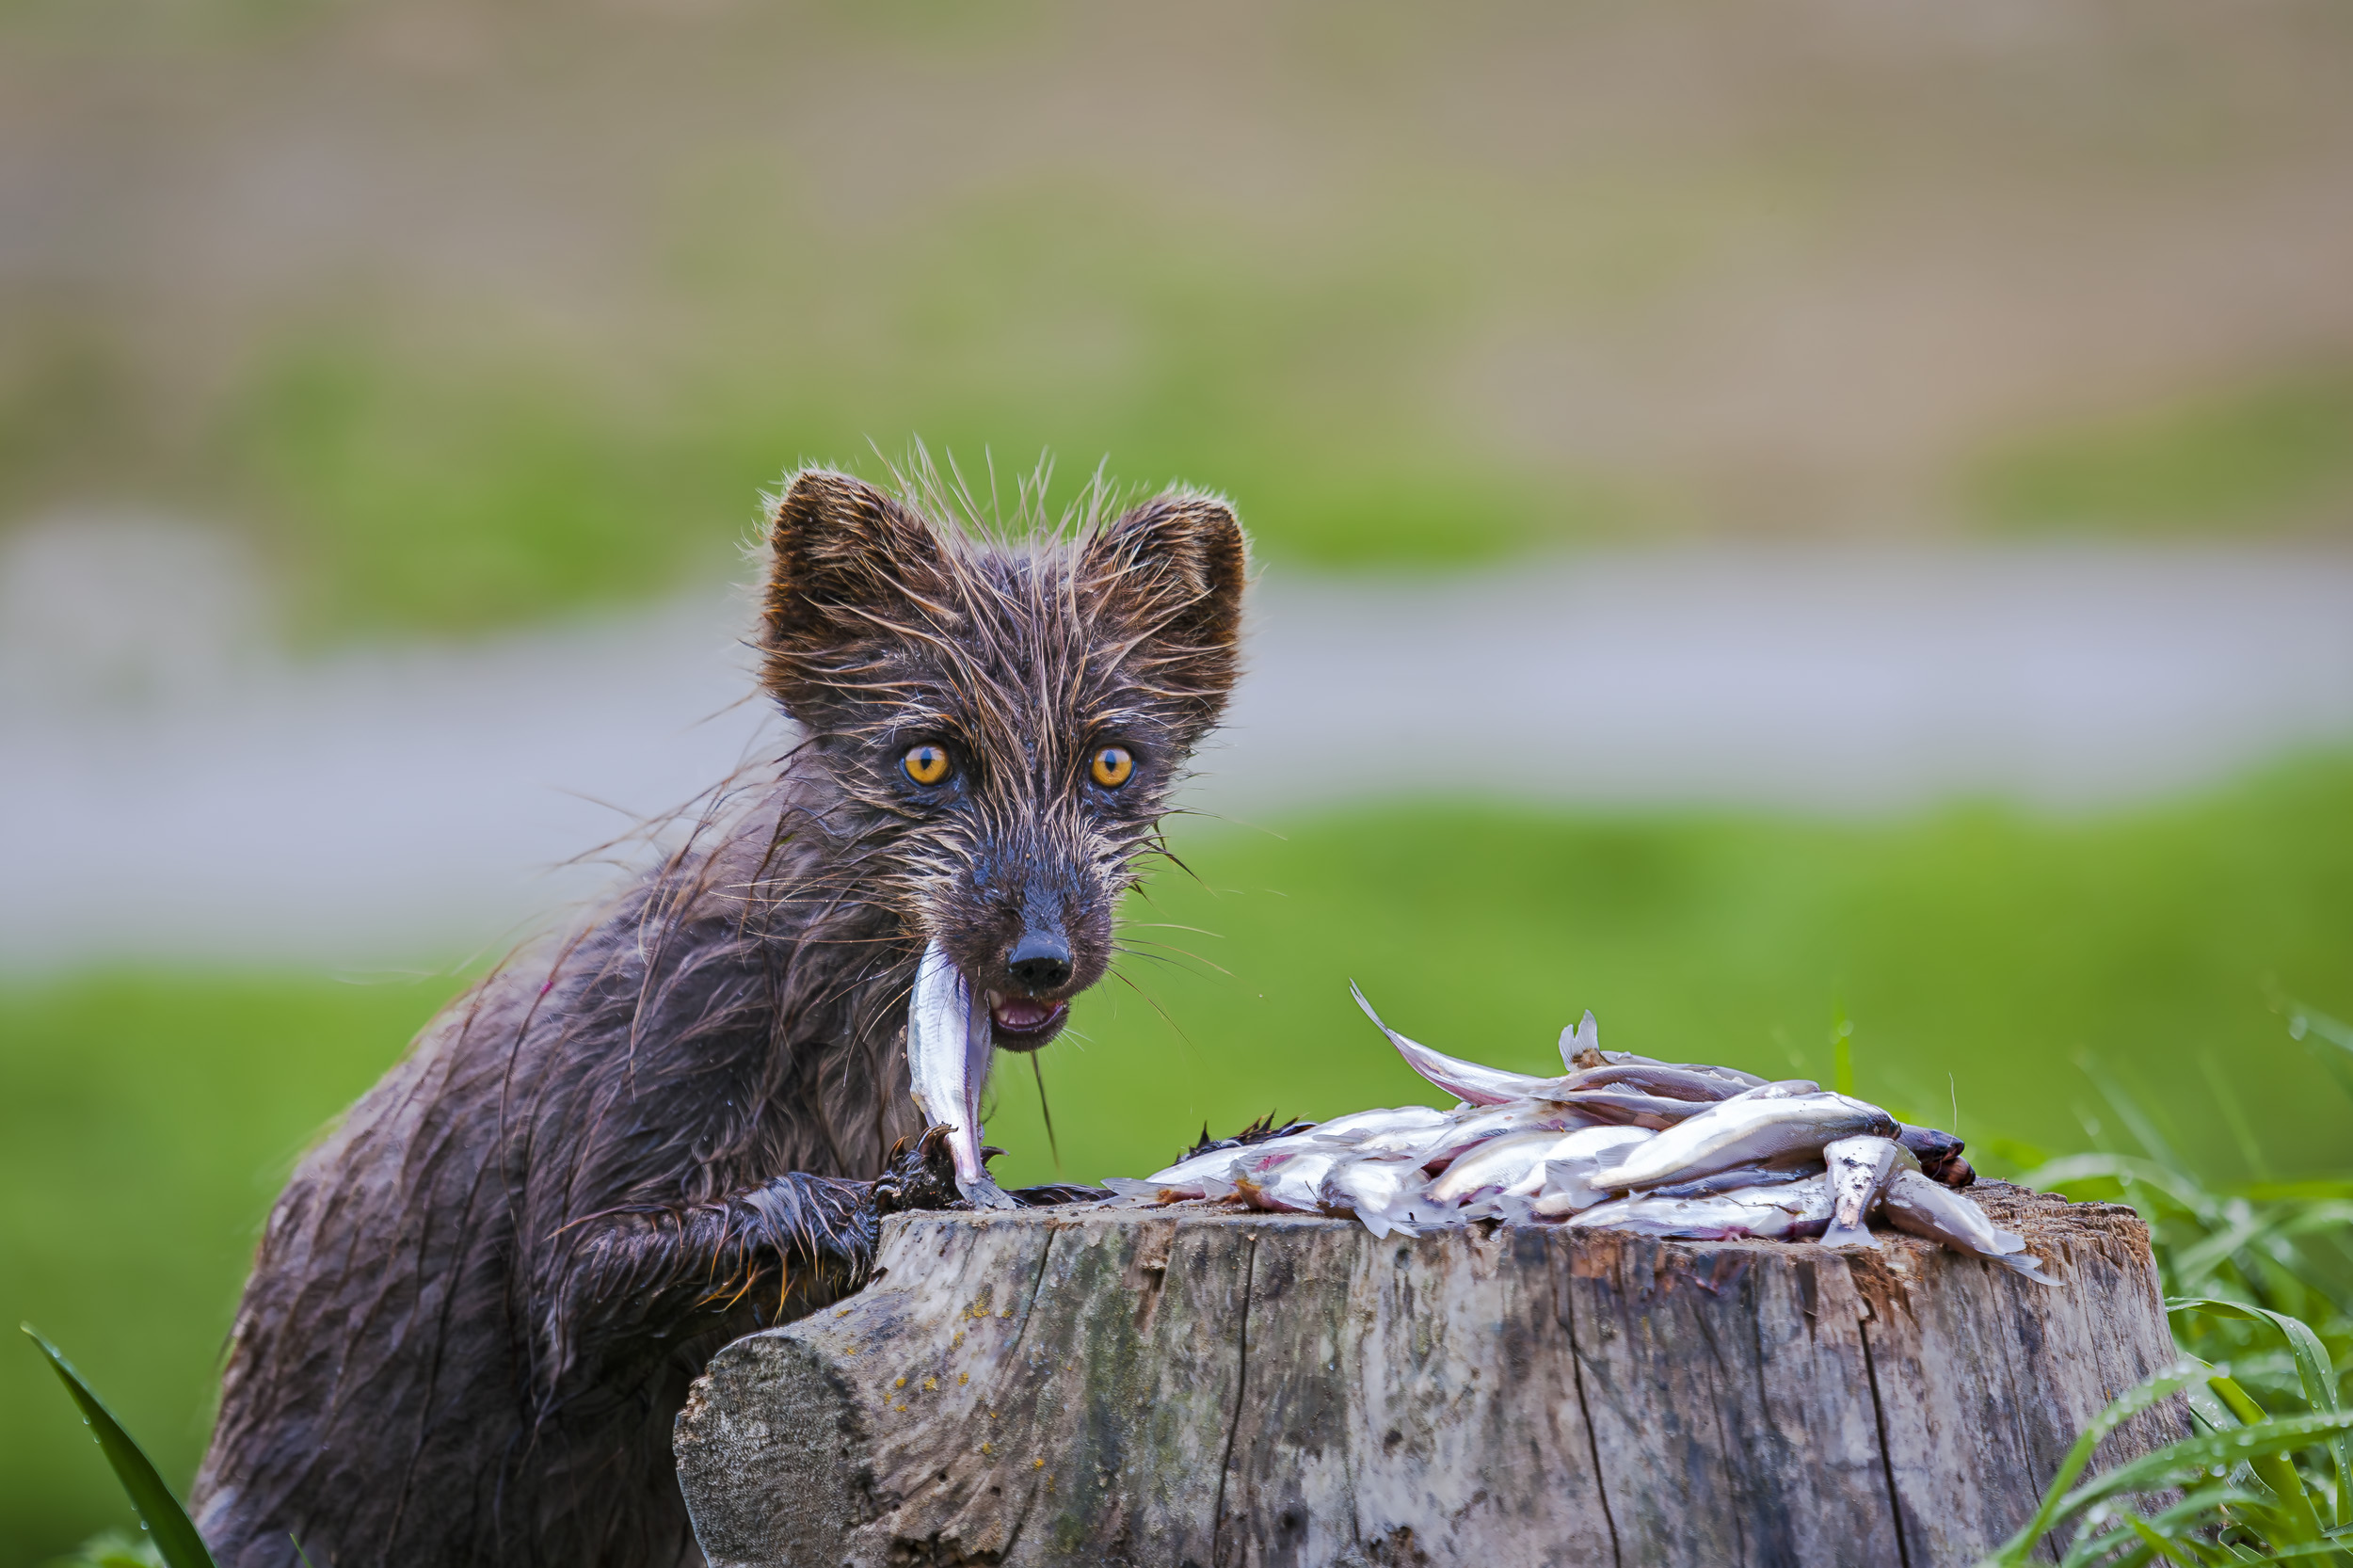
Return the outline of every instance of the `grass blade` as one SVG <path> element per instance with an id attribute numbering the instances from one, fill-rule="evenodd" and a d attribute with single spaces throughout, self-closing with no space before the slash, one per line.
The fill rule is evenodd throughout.
<path id="1" fill-rule="evenodd" d="M 2073 1492 L 2060 1501 L 2056 1517 L 2063 1519 L 2100 1500 L 2119 1494 L 2153 1492 L 2191 1482 L 2207 1471 L 2313 1446 L 2353 1426 L 2353 1416 L 2312 1416 L 2270 1418 L 2259 1426 L 2196 1436 L 2169 1444 L 2105 1473 Z"/>
<path id="2" fill-rule="evenodd" d="M 2274 993 L 2274 1008 L 2286 1014 L 2290 1037 L 2299 1042 L 2331 1075 L 2348 1096 L 2353 1096 L 2353 1027 L 2282 994 Z M 2324 1050 L 2316 1041 L 2336 1048 Z"/>
<path id="3" fill-rule="evenodd" d="M 2168 1312 L 2199 1312 L 2267 1323 L 2279 1330 L 2288 1342 L 2307 1403 L 2318 1414 L 2333 1416 L 2340 1412 L 2332 1360 L 2311 1327 L 2295 1318 L 2241 1303 L 2203 1298 L 2168 1302 Z M 2336 1471 L 2336 1523 L 2343 1527 L 2353 1520 L 2353 1445 L 2342 1432 L 2327 1445 Z"/>
<path id="4" fill-rule="evenodd" d="M 48 1359 L 84 1416 L 168 1568 L 217 1568 L 189 1517 L 152 1463 L 58 1350 L 29 1325 L 20 1325 Z"/>

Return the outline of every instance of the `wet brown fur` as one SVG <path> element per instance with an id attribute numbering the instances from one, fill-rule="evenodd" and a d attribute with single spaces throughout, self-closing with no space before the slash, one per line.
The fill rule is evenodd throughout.
<path id="1" fill-rule="evenodd" d="M 1076 969 L 1055 1000 L 1093 984 L 1112 958 L 1112 906 L 1154 849 L 1169 789 L 1223 705 L 1234 675 L 1245 546 L 1224 503 L 1178 494 L 1016 546 L 983 536 L 964 494 L 920 485 L 922 510 L 842 475 L 812 470 L 794 476 L 774 510 L 760 642 L 764 687 L 802 727 L 798 744 L 760 779 L 717 795 L 676 850 L 608 910 L 562 941 L 515 956 L 443 1014 L 297 1170 L 271 1216 L 231 1340 L 219 1423 L 191 1501 L 223 1568 L 294 1564 L 296 1536 L 313 1564 L 590 1566 L 698 1564 L 671 1467 L 670 1430 L 690 1381 L 718 1344 L 827 1302 L 862 1283 L 878 1223 L 873 1178 L 921 1121 L 907 1095 L 905 1001 L 923 940 L 936 936 L 977 985 L 1006 989 L 1005 951 L 1026 925 L 1060 922 Z M 918 741 L 948 746 L 959 770 L 940 790 L 916 788 L 897 764 Z M 1135 753 L 1136 776 L 1115 792 L 1085 780 L 1091 748 L 1112 740 Z"/>

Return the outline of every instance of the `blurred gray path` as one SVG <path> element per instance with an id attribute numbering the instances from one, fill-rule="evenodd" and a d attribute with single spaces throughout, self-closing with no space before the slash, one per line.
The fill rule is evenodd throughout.
<path id="1" fill-rule="evenodd" d="M 1257 587 L 1250 673 L 1188 804 L 1241 820 L 1399 791 L 1448 791 L 1578 804 L 1701 803 L 1831 812 L 1891 812 L 1968 793 L 2069 810 L 2144 798 L 2210 781 L 2289 750 L 2353 742 L 2353 556 L 2211 552 L 1708 552 L 1590 557 L 1462 576 L 1320 579 L 1273 570 Z M 561 863 L 711 784 L 779 734 L 746 691 L 745 600 L 713 593 L 617 621 L 532 632 L 471 646 L 366 649 L 297 664 L 240 641 L 255 617 L 233 562 L 156 549 L 134 522 L 85 528 L 15 548 L 0 572 L 0 963 L 17 969 L 89 961 L 237 958 L 382 966 L 495 943 L 605 883 L 609 871 Z M 125 528 L 152 582 L 122 567 Z"/>

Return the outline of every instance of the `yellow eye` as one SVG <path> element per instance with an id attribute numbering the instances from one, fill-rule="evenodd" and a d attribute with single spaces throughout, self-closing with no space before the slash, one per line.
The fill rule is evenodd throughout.
<path id="1" fill-rule="evenodd" d="M 911 747 L 903 757 L 902 767 L 907 776 L 918 785 L 935 786 L 946 780 L 953 769 L 948 753 L 940 745 L 925 744 Z"/>
<path id="2" fill-rule="evenodd" d="M 1106 746 L 1097 750 L 1092 759 L 1090 776 L 1096 784 L 1102 787 L 1115 789 L 1127 782 L 1133 773 L 1134 763 L 1132 757 L 1127 749 L 1117 746 Z"/>

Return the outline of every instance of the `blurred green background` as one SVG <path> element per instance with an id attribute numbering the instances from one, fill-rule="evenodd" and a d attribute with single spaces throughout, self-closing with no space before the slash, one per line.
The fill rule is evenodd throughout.
<path id="1" fill-rule="evenodd" d="M 762 488 L 806 458 L 877 470 L 916 438 L 1011 474 L 1055 452 L 1064 494 L 1104 456 L 1119 480 L 1208 484 L 1239 499 L 1265 559 L 1289 571 L 1471 567 L 1594 546 L 2050 539 L 2335 549 L 2353 540 L 2353 12 L 2327 3 L 1768 7 L 796 5 L 672 0 L 480 7 L 379 0 L 16 0 L 0 27 L 0 540 L 94 507 L 153 508 L 249 543 L 270 635 L 294 649 L 459 638 L 648 601 L 734 572 Z M 2353 762 L 2293 758 L 2197 797 L 2057 819 L 1986 802 L 1868 822 L 1683 810 L 1591 812 L 1410 796 L 1244 825 L 1188 824 L 1137 914 L 1140 951 L 1043 1063 L 1066 1176 L 1145 1171 L 1200 1128 L 1415 1097 L 1417 1088 L 1346 1000 L 1353 976 L 1399 1028 L 1445 1049 L 1534 1067 L 1587 1005 L 1613 1048 L 1826 1075 L 1833 1017 L 1851 1019 L 1860 1087 L 2008 1159 L 2159 1136 L 2225 1181 L 2353 1169 L 2346 1065 L 2287 1035 L 2282 997 L 2353 1016 Z M 0 1309 L 42 1326 L 182 1480 L 202 1446 L 210 1377 L 257 1225 L 293 1158 L 460 983 L 458 952 L 386 954 L 440 978 L 358 985 L 266 958 L 195 971 L 100 952 L 61 969 L 0 968 Z M 0 1358 L 0 1568 L 34 1563 L 125 1513 L 30 1350 Z M 1016 1178 L 1052 1175 L 1033 1087 L 1014 1064 L 991 1125 Z"/>

